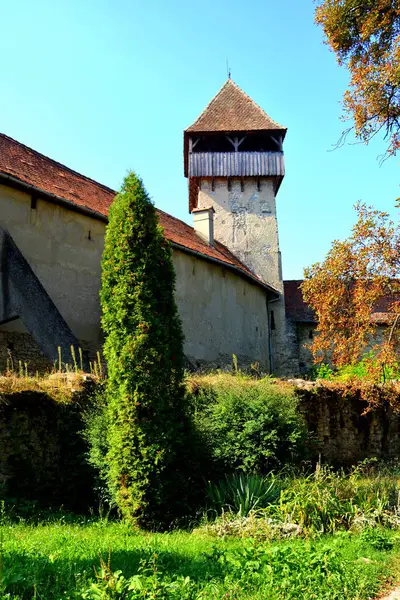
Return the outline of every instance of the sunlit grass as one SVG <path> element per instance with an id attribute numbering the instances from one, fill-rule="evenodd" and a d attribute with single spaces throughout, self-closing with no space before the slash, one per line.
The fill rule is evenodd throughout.
<path id="1" fill-rule="evenodd" d="M 383 548 L 380 537 L 373 534 L 370 538 L 345 532 L 337 535 L 260 544 L 248 539 L 216 539 L 203 535 L 180 531 L 164 534 L 154 534 L 139 532 L 124 524 L 98 521 L 65 524 L 62 519 L 54 523 L 37 525 L 5 523 L 0 529 L 1 541 L 0 598 L 17 600 L 36 598 L 47 600 L 86 598 L 122 599 L 141 598 L 187 598 L 191 600 L 234 598 L 239 599 L 339 599 L 369 598 L 396 572 L 392 560 L 398 550 L 397 534 L 385 530 Z M 158 595 L 124 595 L 82 596 L 83 591 L 89 589 L 92 583 L 100 588 L 106 583 L 95 579 L 102 562 L 110 567 L 110 573 L 121 570 L 124 578 L 130 578 L 144 569 L 143 580 L 164 591 Z M 146 565 L 156 565 L 157 574 L 146 572 Z M 174 582 L 176 587 L 164 588 L 166 582 Z M 184 578 L 190 578 L 184 587 L 182 582 Z"/>

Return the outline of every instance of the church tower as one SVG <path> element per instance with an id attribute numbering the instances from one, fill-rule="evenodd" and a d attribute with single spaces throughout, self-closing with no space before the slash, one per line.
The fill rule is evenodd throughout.
<path id="1" fill-rule="evenodd" d="M 284 373 L 286 331 L 281 258 L 279 246 L 276 206 L 276 196 L 284 175 L 283 143 L 287 129 L 274 121 L 229 78 L 198 118 L 184 133 L 185 174 L 189 183 L 189 211 L 194 214 L 195 224 L 200 222 L 200 227 L 196 227 L 200 233 L 212 231 L 216 239 L 224 244 L 247 266 L 258 276 L 281 293 L 281 297 L 269 307 L 272 348 L 274 359 L 273 371 L 277 373 Z M 213 236 L 205 235 L 211 244 Z"/>

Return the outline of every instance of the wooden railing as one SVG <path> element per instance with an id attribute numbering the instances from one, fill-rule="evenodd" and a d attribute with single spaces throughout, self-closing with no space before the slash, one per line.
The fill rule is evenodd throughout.
<path id="1" fill-rule="evenodd" d="M 282 152 L 193 152 L 189 154 L 189 177 L 231 177 L 238 176 L 242 177 L 251 176 L 284 176 L 284 157 Z"/>

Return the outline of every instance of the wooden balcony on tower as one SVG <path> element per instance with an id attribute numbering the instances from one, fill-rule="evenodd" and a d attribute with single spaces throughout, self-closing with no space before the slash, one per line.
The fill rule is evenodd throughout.
<path id="1" fill-rule="evenodd" d="M 267 176 L 284 177 L 284 157 L 283 152 L 275 151 L 253 151 L 251 152 L 193 152 L 189 153 L 188 170 L 189 177 L 262 177 Z"/>

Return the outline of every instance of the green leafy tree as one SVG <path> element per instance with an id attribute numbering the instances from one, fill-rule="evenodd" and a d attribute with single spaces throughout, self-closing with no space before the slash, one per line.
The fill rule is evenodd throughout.
<path id="1" fill-rule="evenodd" d="M 183 333 L 174 298 L 175 275 L 171 255 L 171 248 L 159 225 L 155 209 L 147 194 L 142 182 L 133 172 L 125 178 L 121 191 L 114 200 L 110 210 L 102 262 L 102 325 L 106 337 L 104 351 L 108 366 L 107 403 L 108 423 L 108 450 L 106 458 L 110 491 L 123 516 L 139 525 L 152 526 L 157 523 L 167 522 L 182 511 L 190 478 L 185 457 L 186 440 L 189 434 L 185 406 L 185 389 L 183 383 Z"/>

